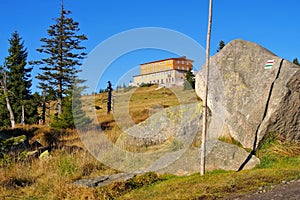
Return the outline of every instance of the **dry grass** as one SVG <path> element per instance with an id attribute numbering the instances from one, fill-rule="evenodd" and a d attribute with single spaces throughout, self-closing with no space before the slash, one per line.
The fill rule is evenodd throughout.
<path id="1" fill-rule="evenodd" d="M 72 182 L 80 178 L 93 177 L 108 174 L 116 173 L 116 171 L 105 166 L 90 155 L 90 153 L 84 150 L 76 152 L 69 152 L 61 150 L 53 150 L 47 159 L 24 159 L 23 161 L 19 161 L 7 158 L 6 161 L 1 163 L 0 180 L 0 199 L 96 199 L 96 190 L 91 188 L 86 188 L 73 185 Z M 71 139 L 77 135 L 70 135 Z"/>
<path id="2" fill-rule="evenodd" d="M 49 157 L 45 159 L 31 158 L 26 158 L 26 152 L 22 152 L 17 159 L 6 157 L 0 160 L 0 199 L 104 199 L 103 192 L 98 189 L 77 186 L 71 183 L 78 179 L 116 173 L 116 170 L 110 168 L 102 164 L 89 153 L 85 148 L 79 136 L 75 130 L 54 131 L 46 126 L 23 126 L 13 131 L 20 135 L 21 134 L 30 135 L 30 139 L 29 144 L 38 139 L 44 146 L 52 145 L 58 148 L 51 151 Z M 115 142 L 122 132 L 121 128 L 125 128 L 137 123 L 143 121 L 156 112 L 162 109 L 182 103 L 188 103 L 197 101 L 196 94 L 192 91 L 183 91 L 182 88 L 167 89 L 163 88 L 156 91 L 156 85 L 148 88 L 141 88 L 126 92 L 114 93 L 118 108 L 114 108 L 120 113 L 115 112 L 110 114 L 106 114 L 107 94 L 103 93 L 95 96 L 86 96 L 82 97 L 85 112 L 89 116 L 97 115 L 94 121 L 94 125 L 99 125 L 104 132 L 112 142 Z M 129 110 L 126 113 L 121 111 L 125 109 Z M 10 134 L 9 130 L 4 130 Z"/>
<path id="3" fill-rule="evenodd" d="M 31 142 L 39 138 L 47 145 L 55 143 L 59 148 L 50 152 L 50 156 L 45 159 L 27 158 L 22 152 L 16 160 L 6 156 L 0 160 L 0 199 L 97 199 L 212 199 L 224 197 L 236 193 L 242 194 L 255 191 L 259 187 L 272 185 L 285 180 L 300 179 L 300 144 L 285 141 L 277 135 L 268 138 L 257 154 L 261 159 L 261 165 L 254 169 L 238 172 L 232 172 L 216 171 L 208 173 L 204 176 L 197 174 L 182 177 L 166 175 L 158 177 L 152 175 L 148 177 L 141 176 L 126 182 L 115 183 L 104 188 L 90 188 L 82 187 L 72 184 L 77 179 L 116 173 L 116 171 L 106 166 L 93 157 L 85 148 L 76 131 L 67 129 L 63 132 L 54 132 L 46 127 L 27 127 L 23 129 L 17 129 L 18 134 L 34 132 Z M 153 87 L 116 94 L 122 100 L 130 98 L 129 107 L 129 113 L 135 124 L 160 109 L 180 103 L 194 101 L 194 95 L 191 91 L 173 90 L 173 92 L 166 89 L 158 90 Z M 106 94 L 96 95 L 96 101 L 92 102 L 90 97 L 83 97 L 83 100 L 89 102 L 85 106 L 85 111 L 91 116 L 95 111 L 97 118 L 94 123 L 99 124 L 112 141 L 116 141 L 121 131 L 116 121 L 116 116 L 112 114 L 107 115 L 105 110 L 106 102 Z M 75 146 L 79 148 L 76 152 L 67 147 Z M 183 100 L 174 94 L 182 94 L 185 98 Z M 97 110 L 91 110 L 90 107 L 101 107 Z M 227 142 L 235 143 L 232 139 L 227 138 Z M 88 137 L 93 141 L 93 137 Z M 97 149 L 96 145 L 92 147 Z"/>
<path id="4" fill-rule="evenodd" d="M 272 144 L 268 150 L 266 150 L 265 154 L 282 155 L 280 156 L 287 157 L 293 157 L 296 155 L 300 155 L 300 143 L 298 142 L 290 142 L 285 140 L 279 136 L 277 136 L 278 139 Z"/>
<path id="5" fill-rule="evenodd" d="M 193 90 L 188 90 L 184 91 L 182 87 L 175 87 L 170 89 L 166 88 L 160 88 L 156 85 L 149 87 L 145 87 L 135 88 L 125 92 L 113 92 L 114 105 L 114 109 L 113 113 L 107 114 L 107 93 L 103 93 L 92 96 L 85 96 L 82 98 L 83 104 L 83 109 L 89 117 L 92 117 L 94 124 L 99 125 L 111 141 L 115 142 L 122 132 L 124 130 L 145 120 L 155 113 L 160 111 L 165 108 L 178 105 L 198 102 L 199 100 Z"/>

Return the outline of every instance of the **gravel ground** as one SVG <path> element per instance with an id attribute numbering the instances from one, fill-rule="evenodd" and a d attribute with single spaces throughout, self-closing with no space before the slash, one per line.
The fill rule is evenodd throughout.
<path id="1" fill-rule="evenodd" d="M 238 196 L 234 197 L 234 196 L 226 198 L 226 199 L 243 200 L 300 200 L 300 180 L 296 180 L 292 181 L 283 181 L 281 184 L 274 186 L 263 188 L 264 187 L 259 188 L 258 192 L 257 192 L 253 194 L 249 194 L 242 196 Z"/>

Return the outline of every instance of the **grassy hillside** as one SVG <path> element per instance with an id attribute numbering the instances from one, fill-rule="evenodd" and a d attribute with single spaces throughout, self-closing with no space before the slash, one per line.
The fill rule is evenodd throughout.
<path id="1" fill-rule="evenodd" d="M 143 121 L 153 114 L 165 108 L 182 104 L 195 103 L 199 100 L 193 90 L 188 90 L 184 91 L 182 87 L 175 87 L 170 89 L 166 88 L 160 88 L 156 85 L 149 87 L 141 87 L 132 89 L 128 91 L 113 92 L 113 98 L 114 104 L 112 113 L 107 114 L 107 93 L 103 93 L 92 96 L 85 96 L 82 98 L 84 107 L 82 108 L 90 117 L 96 114 L 96 118 L 94 118 L 94 124 L 99 124 L 113 143 L 114 143 L 121 133 L 121 129 L 125 129 L 130 127 Z"/>
<path id="2" fill-rule="evenodd" d="M 28 156 L 28 151 L 24 151 L 14 156 L 7 154 L 0 154 L 0 199 L 129 199 L 211 199 L 256 191 L 260 187 L 268 187 L 284 180 L 300 179 L 300 149 L 299 144 L 286 142 L 276 135 L 268 138 L 263 146 L 257 153 L 262 162 L 255 169 L 238 172 L 227 172 L 218 170 L 201 176 L 197 173 L 190 176 L 157 175 L 153 173 L 138 176 L 125 182 L 118 182 L 102 188 L 90 188 L 82 187 L 72 184 L 75 180 L 109 174 L 117 173 L 117 171 L 97 161 L 84 147 L 75 130 L 54 131 L 46 127 L 25 127 L 14 130 L 0 130 L 0 136 L 19 135 L 27 135 L 30 143 L 37 139 L 45 146 L 52 144 L 56 146 L 48 155 L 41 159 Z M 197 100 L 193 91 L 183 91 L 182 88 L 168 89 L 156 89 L 156 85 L 148 88 L 141 88 L 127 92 L 113 93 L 117 98 L 122 109 L 128 107 L 129 113 L 123 115 L 127 119 L 129 115 L 134 123 L 140 122 L 161 109 L 182 103 L 189 103 Z M 95 95 L 95 104 L 90 96 L 84 96 L 85 105 L 84 109 L 89 116 L 96 112 L 95 124 L 99 123 L 113 142 L 121 132 L 117 125 L 114 114 L 106 114 L 106 93 Z M 2 146 L 8 143 L 4 138 L 0 142 Z"/>

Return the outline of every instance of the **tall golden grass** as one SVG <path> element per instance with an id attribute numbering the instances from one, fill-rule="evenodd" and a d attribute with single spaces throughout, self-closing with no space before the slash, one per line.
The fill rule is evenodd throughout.
<path id="1" fill-rule="evenodd" d="M 51 151 L 49 157 L 42 159 L 26 157 L 23 151 L 24 157 L 17 159 L 6 157 L 0 160 L 0 199 L 104 199 L 103 191 L 98 188 L 88 188 L 79 186 L 72 184 L 75 180 L 82 178 L 86 178 L 116 173 L 117 171 L 108 167 L 101 163 L 90 154 L 85 147 L 76 131 L 77 130 L 65 130 L 58 132 L 50 129 L 47 125 L 43 126 L 24 126 L 18 128 L 22 130 L 34 129 L 33 136 L 30 141 L 31 142 L 38 139 L 44 146 L 53 145 L 57 148 Z M 94 96 L 83 96 L 83 109 L 88 116 L 92 116 L 96 112 L 96 119 L 93 123 L 100 126 L 104 132 L 112 142 L 116 142 L 127 122 L 122 124 L 129 116 L 134 124 L 142 122 L 150 116 L 161 109 L 182 103 L 188 103 L 197 101 L 194 91 L 185 91 L 181 88 L 176 88 L 172 90 L 164 88 L 158 90 L 156 85 L 151 87 L 139 88 L 133 91 L 114 93 L 115 98 L 119 100 L 119 106 L 123 105 L 128 107 L 128 113 L 121 113 L 121 122 L 117 123 L 115 113 L 107 114 L 106 110 L 107 98 L 107 93 L 98 94 Z M 178 95 L 182 95 L 186 97 L 184 102 L 178 100 Z M 73 151 L 65 147 L 72 147 L 76 146 L 79 150 Z M 122 107 L 118 109 L 122 110 Z"/>

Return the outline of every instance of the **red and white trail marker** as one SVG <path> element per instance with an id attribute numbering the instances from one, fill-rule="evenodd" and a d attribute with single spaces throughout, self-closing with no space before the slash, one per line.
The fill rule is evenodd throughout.
<path id="1" fill-rule="evenodd" d="M 275 60 L 267 60 L 266 64 L 265 65 L 265 69 L 271 69 L 273 67 L 274 61 Z"/>

